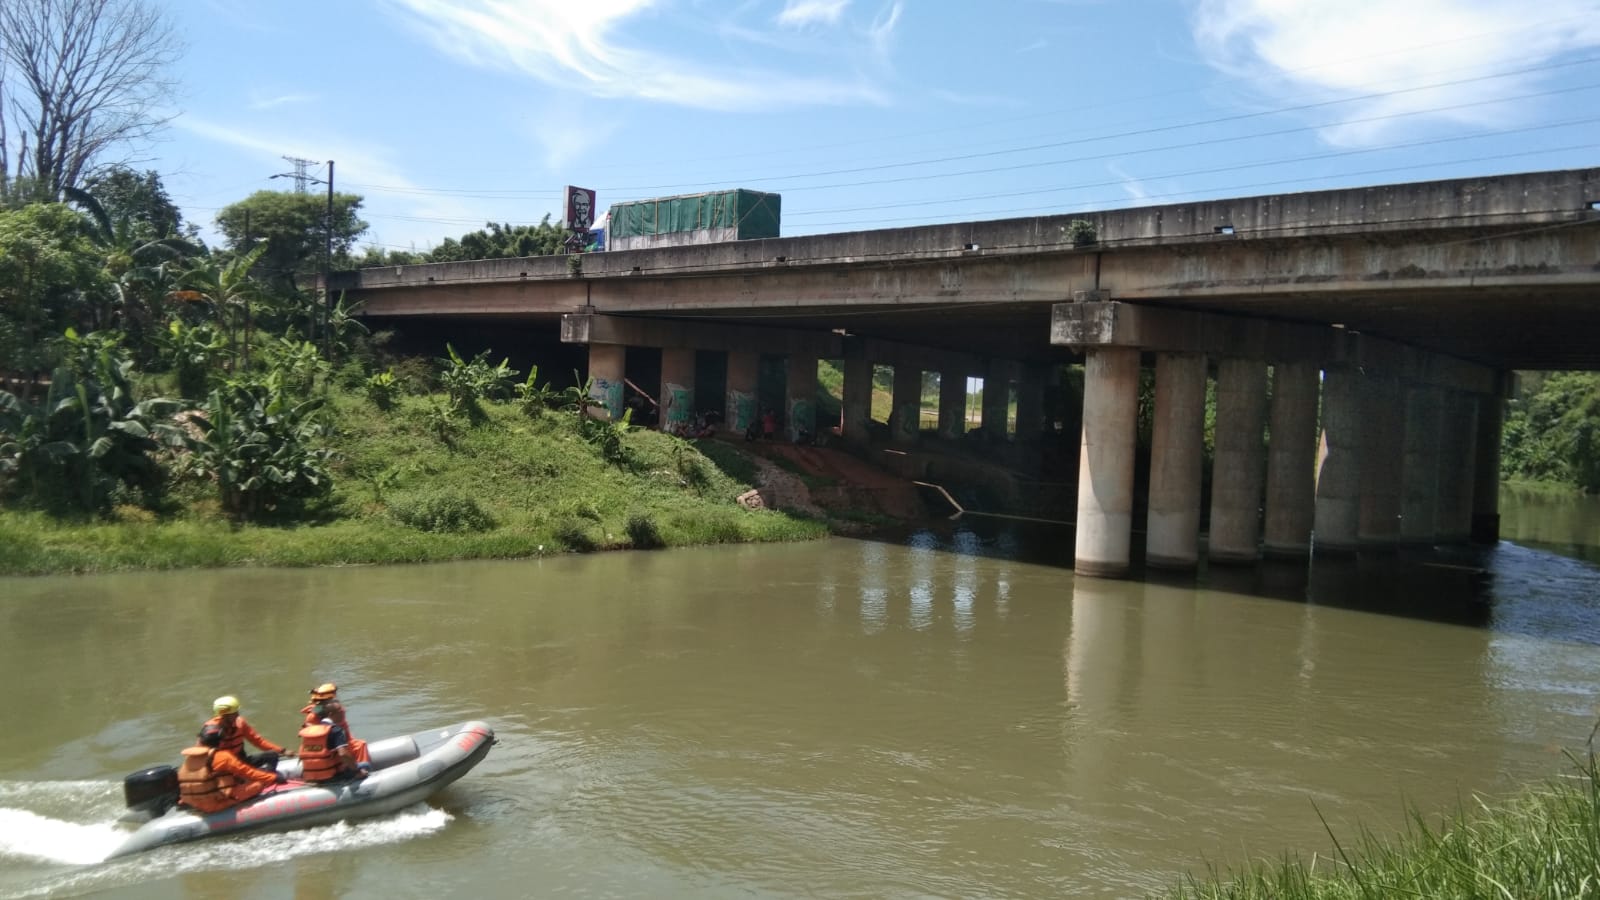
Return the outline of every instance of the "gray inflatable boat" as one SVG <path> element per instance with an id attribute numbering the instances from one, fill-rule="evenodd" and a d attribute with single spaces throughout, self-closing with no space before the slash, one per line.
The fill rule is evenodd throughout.
<path id="1" fill-rule="evenodd" d="M 107 858 L 117 858 L 161 846 L 222 835 L 303 828 L 386 814 L 420 802 L 466 774 L 487 755 L 495 740 L 492 728 L 482 721 L 470 721 L 414 734 L 368 743 L 372 772 L 364 779 L 311 784 L 294 781 L 301 773 L 298 759 L 281 759 L 277 769 L 291 780 L 288 784 L 270 787 L 259 796 L 222 812 L 203 814 L 174 807 L 177 795 L 176 770 L 166 765 L 128 775 L 123 786 L 130 813 L 124 818 L 145 823 Z"/>

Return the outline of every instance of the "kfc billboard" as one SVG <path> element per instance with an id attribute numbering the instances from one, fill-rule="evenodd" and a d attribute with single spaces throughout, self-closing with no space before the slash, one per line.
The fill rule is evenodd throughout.
<path id="1" fill-rule="evenodd" d="M 588 230 L 594 222 L 596 194 L 594 190 L 569 186 L 565 187 L 565 220 L 569 229 L 576 231 Z"/>

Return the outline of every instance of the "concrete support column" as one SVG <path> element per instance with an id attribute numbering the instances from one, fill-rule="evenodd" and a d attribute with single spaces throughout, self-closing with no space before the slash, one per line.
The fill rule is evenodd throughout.
<path id="1" fill-rule="evenodd" d="M 1405 392 L 1405 419 L 1402 482 L 1402 510 L 1400 533 L 1402 541 L 1408 543 L 1430 544 L 1437 540 L 1439 532 L 1438 513 L 1441 503 L 1440 454 L 1441 427 L 1446 403 L 1445 393 L 1441 388 L 1424 386 L 1411 386 Z"/>
<path id="2" fill-rule="evenodd" d="M 985 374 L 982 392 L 982 417 L 981 428 L 992 441 L 1005 441 L 1008 436 L 1007 421 L 1010 402 L 1010 388 L 1011 366 L 1007 361 L 991 360 Z"/>
<path id="3" fill-rule="evenodd" d="M 1146 559 L 1149 567 L 1186 570 L 1198 564 L 1198 539 L 1201 508 L 1202 454 L 1207 366 L 1205 357 L 1197 354 L 1160 353 L 1157 358 Z"/>
<path id="4" fill-rule="evenodd" d="M 967 395 L 966 390 L 967 378 L 964 373 L 945 370 L 940 373 L 940 393 L 938 413 L 938 431 L 940 438 L 955 440 L 964 436 L 966 425 L 965 419 Z"/>
<path id="5" fill-rule="evenodd" d="M 1440 432 L 1438 527 L 1438 539 L 1445 543 L 1465 543 L 1471 538 L 1473 517 L 1474 463 L 1476 452 L 1478 404 L 1477 396 L 1458 392 L 1447 392 Z"/>
<path id="6" fill-rule="evenodd" d="M 760 354 L 749 351 L 730 351 L 727 355 L 726 388 L 724 419 L 726 430 L 735 435 L 743 436 L 757 420 L 758 412 L 757 407 Z"/>
<path id="7" fill-rule="evenodd" d="M 1045 366 L 1029 365 L 1024 368 L 1022 377 L 1017 384 L 1016 438 L 1018 442 L 1037 440 L 1043 429 L 1044 395 L 1048 370 Z"/>
<path id="8" fill-rule="evenodd" d="M 658 397 L 661 409 L 660 419 L 660 430 L 685 435 L 692 426 L 694 416 L 695 350 L 666 348 L 662 350 L 661 387 Z"/>
<path id="9" fill-rule="evenodd" d="M 791 441 L 799 441 L 801 430 L 814 437 L 816 431 L 817 359 L 814 355 L 791 353 L 786 359 L 786 397 L 788 433 Z"/>
<path id="10" fill-rule="evenodd" d="M 846 358 L 843 363 L 842 408 L 842 436 L 851 443 L 864 446 L 869 442 L 868 424 L 871 419 L 871 399 L 873 367 L 869 360 Z"/>
<path id="11" fill-rule="evenodd" d="M 1400 541 L 1405 425 L 1405 401 L 1398 379 L 1392 376 L 1369 376 L 1360 381 L 1362 417 L 1361 430 L 1363 437 L 1360 515 L 1358 526 L 1358 544 L 1368 548 L 1391 548 Z"/>
<path id="12" fill-rule="evenodd" d="M 1504 415 L 1504 394 L 1498 388 L 1492 395 L 1479 395 L 1477 409 L 1471 530 L 1471 539 L 1474 543 L 1494 544 L 1499 542 L 1499 525 L 1498 498 L 1500 479 L 1502 432 Z"/>
<path id="13" fill-rule="evenodd" d="M 1222 359 L 1218 365 L 1214 459 L 1208 549 L 1208 558 L 1217 562 L 1253 562 L 1259 558 L 1260 521 L 1266 454 L 1264 430 L 1267 407 L 1267 368 L 1265 363 L 1240 359 Z M 1311 471 L 1308 458 L 1305 469 L 1308 476 Z"/>
<path id="14" fill-rule="evenodd" d="M 892 410 L 890 418 L 891 440 L 900 444 L 912 444 L 917 441 L 920 424 L 922 374 L 920 369 L 907 365 L 897 364 L 894 368 L 892 395 Z"/>
<path id="15" fill-rule="evenodd" d="M 1314 363 L 1302 361 L 1276 363 L 1273 368 L 1263 550 L 1266 556 L 1287 558 L 1304 557 L 1310 549 L 1318 465 L 1317 427 L 1318 415 L 1319 369 Z"/>
<path id="16" fill-rule="evenodd" d="M 620 344 L 588 344 L 588 360 L 589 398 L 600 404 L 605 417 L 611 420 L 619 420 L 623 414 L 626 347 Z"/>
<path id="17" fill-rule="evenodd" d="M 1361 501 L 1361 413 L 1357 388 L 1358 375 L 1348 369 L 1328 369 L 1325 373 L 1322 388 L 1322 428 L 1317 460 L 1314 511 L 1314 549 L 1318 552 L 1347 553 L 1356 550 Z"/>
<path id="18" fill-rule="evenodd" d="M 1129 569 L 1140 352 L 1132 348 L 1110 347 L 1086 352 L 1082 443 L 1080 455 L 1074 565 L 1075 574 L 1094 577 L 1121 577 Z"/>

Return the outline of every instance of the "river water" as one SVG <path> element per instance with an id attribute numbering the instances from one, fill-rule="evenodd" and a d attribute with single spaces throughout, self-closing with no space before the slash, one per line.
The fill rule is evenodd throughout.
<path id="1" fill-rule="evenodd" d="M 902 537 L 409 567 L 225 571 L 0 581 L 0 897 L 63 896 L 284 898 L 485 896 L 666 897 L 1143 896 L 1209 864 L 1332 849 L 1326 826 L 1347 839 L 1363 824 L 1385 834 L 1403 826 L 1406 804 L 1436 815 L 1479 792 L 1493 798 L 1571 771 L 1562 750 L 1582 746 L 1595 723 L 1600 650 L 1600 503 L 1506 493 L 1507 541 L 1491 551 L 1211 572 L 1174 582 L 1077 580 L 1056 558 L 1071 534 L 951 525 Z M 176 757 L 220 693 L 241 695 L 247 717 L 272 739 L 288 743 L 308 687 L 336 679 L 358 735 L 371 739 L 476 717 L 491 722 L 502 741 L 476 770 L 426 805 L 381 819 L 298 832 L 214 841 L 98 864 L 117 841 L 121 774 Z"/>

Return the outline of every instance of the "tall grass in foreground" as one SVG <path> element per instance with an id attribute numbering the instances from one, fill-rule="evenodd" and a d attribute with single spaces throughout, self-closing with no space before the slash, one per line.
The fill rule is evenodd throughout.
<path id="1" fill-rule="evenodd" d="M 1211 870 L 1205 878 L 1190 877 L 1165 895 L 1174 900 L 1194 898 L 1321 900 L 1400 898 L 1498 898 L 1502 900 L 1557 900 L 1600 897 L 1600 783 L 1593 754 L 1576 761 L 1575 775 L 1534 788 L 1514 800 L 1491 808 L 1478 800 L 1475 810 L 1462 810 L 1432 826 L 1423 814 L 1413 809 L 1405 832 L 1389 840 L 1364 829 L 1353 846 L 1344 846 L 1335 839 L 1333 856 L 1313 856 L 1309 862 L 1295 857 L 1257 864 L 1241 872 Z"/>

